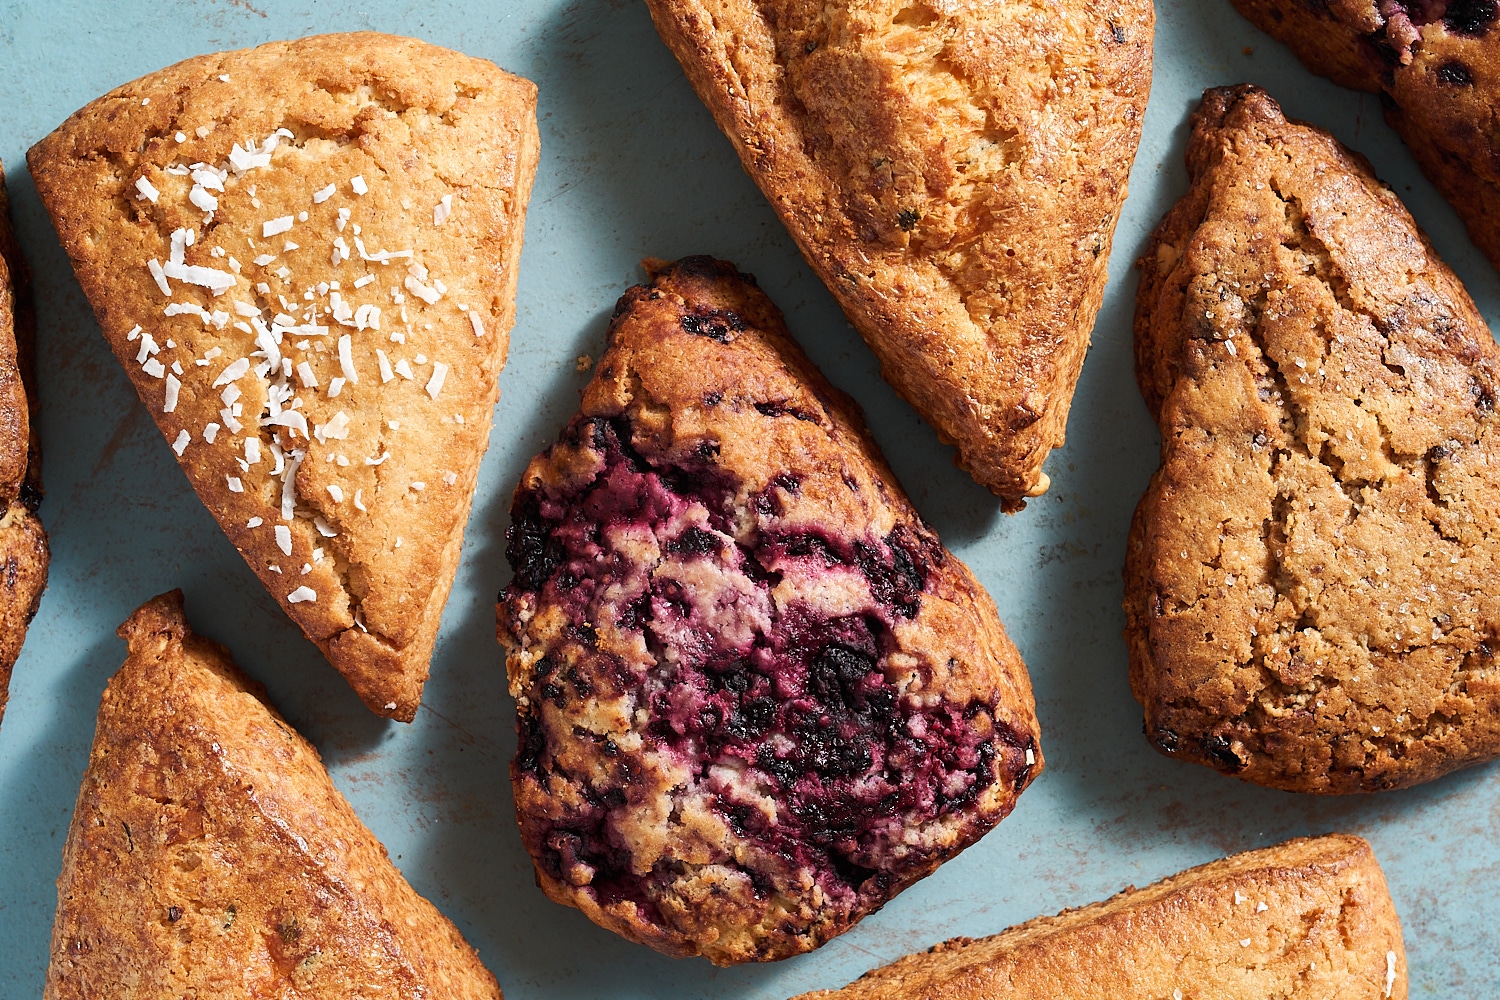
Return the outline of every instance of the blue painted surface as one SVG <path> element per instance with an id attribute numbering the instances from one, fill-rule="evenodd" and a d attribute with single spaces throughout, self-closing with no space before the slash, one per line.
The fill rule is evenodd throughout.
<path id="1" fill-rule="evenodd" d="M 1152 880 L 1228 852 L 1337 828 L 1373 840 L 1405 923 L 1415 998 L 1500 996 L 1500 771 L 1485 765 L 1411 791 L 1329 801 L 1263 790 L 1160 757 L 1146 745 L 1126 679 L 1120 570 L 1129 515 L 1155 465 L 1157 437 L 1133 386 L 1129 325 L 1135 287 L 1131 264 L 1155 221 L 1183 191 L 1184 120 L 1202 87 L 1250 80 L 1268 87 L 1293 114 L 1332 129 L 1393 183 L 1493 323 L 1500 311 L 1500 282 L 1380 117 L 1377 103 L 1314 78 L 1219 0 L 1159 0 L 1156 85 L 1111 265 L 1112 281 L 1073 409 L 1069 445 L 1050 460 L 1053 491 L 1014 518 L 950 464 L 950 453 L 879 378 L 873 359 L 798 254 L 657 38 L 639 0 L 500 0 L 479 6 L 438 0 L 74 0 L 46 3 L 0 0 L 0 146 L 38 293 L 48 527 L 54 550 L 51 584 L 17 670 L 0 742 L 0 997 L 40 995 L 60 854 L 103 685 L 124 656 L 113 630 L 144 598 L 181 585 L 195 627 L 225 643 L 289 718 L 320 747 L 339 785 L 412 882 L 462 927 L 513 999 L 682 996 L 773 998 L 844 983 L 866 969 L 957 933 L 977 935 Z M 540 895 L 518 837 L 506 769 L 515 742 L 501 654 L 493 637 L 492 597 L 509 576 L 502 553 L 509 493 L 525 463 L 571 414 L 584 379 L 574 359 L 600 353 L 606 317 L 643 257 L 709 252 L 756 273 L 818 365 L 864 405 L 875 434 L 920 510 L 990 589 L 1033 674 L 1049 767 L 1009 820 L 976 846 L 819 953 L 768 967 L 716 970 L 700 960 L 672 961 L 617 938 Z M 279 611 L 197 501 L 102 340 L 24 171 L 24 150 L 77 108 L 116 85 L 190 55 L 312 33 L 365 28 L 409 34 L 488 58 L 540 84 L 543 155 L 529 218 L 512 352 L 458 577 L 421 714 L 411 727 L 376 720 Z"/>

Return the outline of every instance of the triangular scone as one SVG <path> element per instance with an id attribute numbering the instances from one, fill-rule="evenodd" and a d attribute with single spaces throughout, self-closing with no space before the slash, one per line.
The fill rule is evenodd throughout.
<path id="1" fill-rule="evenodd" d="M 1285 120 L 1276 102 L 1256 87 L 1209 90 L 1195 116 L 1187 156 L 1192 187 L 1157 229 L 1143 257 L 1136 326 L 1137 378 L 1162 431 L 1161 464 L 1136 512 L 1129 538 L 1125 604 L 1133 691 L 1145 708 L 1146 735 L 1160 749 L 1262 785 L 1332 794 L 1412 785 L 1500 753 L 1500 349 L 1460 282 L 1438 258 L 1395 194 L 1375 178 L 1367 162 L 1318 129 Z"/>
<path id="2" fill-rule="evenodd" d="M 538 152 L 534 85 L 489 63 L 410 39 L 367 33 L 323 36 L 191 59 L 122 87 L 84 108 L 30 151 L 36 183 L 108 339 L 198 493 L 268 589 L 377 713 L 409 721 L 417 709 L 444 603 L 453 579 L 509 339 L 524 215 Z"/>
<path id="3" fill-rule="evenodd" d="M 410 886 L 332 783 L 314 748 L 261 700 L 261 689 L 238 672 L 221 646 L 193 635 L 184 621 L 180 591 L 148 601 L 119 630 L 130 646 L 128 658 L 103 695 L 93 747 L 66 844 L 44 997 L 53 1000 L 291 997 L 341 999 L 359 997 L 501 998 L 497 983 L 454 926 Z"/>
<path id="4" fill-rule="evenodd" d="M 1318 0 L 1232 0 L 1250 21 L 1288 46 L 1309 69 L 1346 87 L 1381 94 L 1385 117 L 1405 141 L 1422 170 L 1461 215 L 1475 244 L 1500 269 L 1500 92 L 1500 5 L 1492 0 Z"/>
<path id="5" fill-rule="evenodd" d="M 1110 244 L 1139 140 L 1150 83 L 1154 14 L 1150 0 L 1083 0 L 1075 4 L 918 0 L 647 0 L 658 29 L 804 254 L 876 353 L 888 380 L 958 452 L 957 462 L 1015 511 L 1049 487 L 1042 466 L 1050 450 L 1063 444 L 1066 418 L 1106 282 Z"/>
<path id="6" fill-rule="evenodd" d="M 0 164 L 0 721 L 4 717 L 11 673 L 46 584 L 49 562 L 48 540 L 35 512 L 41 501 L 38 444 L 31 425 L 36 403 L 31 367 L 34 332 L 34 318 L 29 299 L 27 272 L 11 228 L 7 192 Z"/>
<path id="7" fill-rule="evenodd" d="M 1030 679 L 986 592 L 914 511 L 868 434 L 856 404 L 827 383 L 790 337 L 774 304 L 731 264 L 701 257 L 652 264 L 652 280 L 621 298 L 597 372 L 559 441 L 529 464 L 514 498 L 507 554 L 516 576 L 501 594 L 498 626 L 519 711 L 519 752 L 512 769 L 520 826 L 543 890 L 604 926 L 671 955 L 702 955 L 719 964 L 780 959 L 816 948 L 970 845 L 1006 816 L 1042 765 Z"/>
<path id="8" fill-rule="evenodd" d="M 1241 853 L 1188 870 L 1141 889 L 1130 888 L 1105 901 L 1034 920 L 982 939 L 956 938 L 872 971 L 843 989 L 805 994 L 793 1000 L 1116 1000 L 1124 998 L 1195 1000 L 1406 1000 L 1408 976 L 1400 923 L 1382 871 L 1368 843 L 1357 837 L 1334 834 Z"/>

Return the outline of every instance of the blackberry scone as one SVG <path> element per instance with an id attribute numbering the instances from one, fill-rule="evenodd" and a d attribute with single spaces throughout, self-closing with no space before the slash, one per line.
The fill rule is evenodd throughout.
<path id="1" fill-rule="evenodd" d="M 39 447 L 33 424 L 37 408 L 33 368 L 35 318 L 30 302 L 28 274 L 11 228 L 7 192 L 0 164 L 0 721 L 4 717 L 12 671 L 46 584 L 50 559 L 47 536 L 36 513 L 41 501 Z"/>
<path id="2" fill-rule="evenodd" d="M 1244 16 L 1289 47 L 1309 69 L 1344 86 L 1381 95 L 1387 121 L 1402 136 L 1422 170 L 1463 217 L 1473 242 L 1500 268 L 1500 88 L 1500 2 L 1490 0 L 1232 0 Z"/>
<path id="3" fill-rule="evenodd" d="M 410 722 L 420 702 L 442 613 L 454 576 L 508 346 L 526 206 L 538 156 L 535 86 L 489 62 L 411 39 L 370 32 L 317 36 L 189 59 L 118 88 L 79 111 L 28 153 L 35 183 L 108 341 L 197 493 L 264 585 L 375 713 Z"/>
<path id="4" fill-rule="evenodd" d="M 1139 140 L 1151 80 L 1154 15 L 1151 0 L 1071 0 L 1049 3 L 985 2 L 978 0 L 646 0 L 658 30 L 807 259 L 878 356 L 885 377 L 957 451 L 956 461 L 1014 512 L 1048 488 L 1045 457 L 1063 444 L 1066 419 L 1105 286 L 1111 241 Z"/>
<path id="5" fill-rule="evenodd" d="M 499 597 L 498 627 L 518 708 L 519 748 L 512 770 L 522 835 L 543 890 L 613 931 L 672 955 L 703 955 L 719 965 L 778 959 L 817 948 L 979 838 L 1006 815 L 1042 765 L 1030 680 L 986 592 L 915 513 L 867 433 L 855 403 L 827 383 L 791 339 L 769 298 L 727 263 L 697 256 L 671 264 L 650 261 L 651 282 L 629 290 L 616 307 L 607 352 L 558 442 L 530 463 L 514 497 L 507 555 L 516 575 Z"/>
<path id="6" fill-rule="evenodd" d="M 411 887 L 335 787 L 314 748 L 263 701 L 264 691 L 238 671 L 223 648 L 192 633 L 184 618 L 181 594 L 175 591 L 144 604 L 119 630 L 130 652 L 102 696 L 94 742 L 65 846 L 44 1000 L 182 1000 L 409 998 L 501 1000 L 498 985 L 451 922 Z"/>
<path id="7" fill-rule="evenodd" d="M 1458 279 L 1440 260 L 1394 193 L 1375 178 L 1367 162 L 1316 128 L 1287 120 L 1266 92 L 1242 86 L 1208 91 L 1193 119 L 1187 157 L 1191 188 L 1155 231 L 1143 257 L 1135 330 L 1138 381 L 1161 430 L 1161 464 L 1137 510 L 1128 541 L 1125 605 L 1133 691 L 1144 707 L 1146 735 L 1160 751 L 1268 786 L 1337 794 L 1407 786 L 1500 754 L 1500 368 L 1500 349 Z"/>

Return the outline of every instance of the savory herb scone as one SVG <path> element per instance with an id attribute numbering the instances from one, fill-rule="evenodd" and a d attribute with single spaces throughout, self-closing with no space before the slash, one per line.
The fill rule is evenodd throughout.
<path id="1" fill-rule="evenodd" d="M 1106 901 L 1034 920 L 983 939 L 958 938 L 871 972 L 843 989 L 805 994 L 795 1000 L 992 1000 L 1157 998 L 1179 1000 L 1404 1000 L 1409 991 L 1401 927 L 1381 870 L 1368 843 L 1354 836 L 1330 835 L 1239 854 L 1192 869 L 1142 889 L 1128 889 Z"/>
<path id="2" fill-rule="evenodd" d="M 507 349 L 525 210 L 538 155 L 534 85 L 489 63 L 407 38 L 361 33 L 321 36 L 190 59 L 126 85 L 85 107 L 30 151 L 29 161 L 39 190 L 106 336 L 198 493 L 263 583 L 375 712 L 409 722 L 418 707 L 442 610 L 452 582 Z"/>
<path id="3" fill-rule="evenodd" d="M 1070 0 L 1066 3 L 911 0 L 755 0 L 647 0 L 657 28 L 804 254 L 876 353 L 886 378 L 957 451 L 957 462 L 1015 511 L 1049 487 L 1042 463 L 1063 442 L 1066 418 L 1106 282 L 1110 246 L 1137 146 L 1150 85 L 1154 13 L 1150 0 Z"/>
<path id="4" fill-rule="evenodd" d="M 50 557 L 47 537 L 36 512 L 41 502 L 39 449 L 32 418 L 37 411 L 32 358 L 35 322 L 29 294 L 29 277 L 11 228 L 9 206 L 3 167 L 0 163 L 0 721 L 4 717 L 12 671 L 46 584 Z"/>
<path id="5" fill-rule="evenodd" d="M 148 601 L 120 629 L 130 654 L 103 694 L 96 735 L 66 843 L 44 997 L 53 1000 L 298 997 L 304 1000 L 418 997 L 500 1000 L 500 988 L 455 927 L 408 884 L 332 783 L 315 749 L 262 701 L 263 690 L 238 672 L 221 646 L 193 635 L 184 620 L 180 591 Z"/>
<path id="6" fill-rule="evenodd" d="M 703 955 L 717 964 L 774 960 L 814 949 L 979 838 L 1004 817 L 1042 765 L 1030 680 L 985 591 L 914 512 L 867 432 L 856 404 L 826 382 L 787 334 L 781 315 L 751 280 L 724 262 L 696 256 L 671 264 L 650 261 L 651 282 L 628 291 L 616 307 L 607 352 L 558 442 L 531 462 L 514 496 L 507 554 L 516 576 L 500 595 L 497 620 L 519 713 L 519 750 L 512 769 L 521 832 L 543 890 L 613 931 L 672 955 Z"/>
<path id="7" fill-rule="evenodd" d="M 1287 44 L 1307 68 L 1344 86 L 1381 95 L 1386 119 L 1405 141 L 1424 173 L 1458 210 L 1475 244 L 1500 269 L 1500 88 L 1500 3 L 1488 0 L 1232 0 L 1241 13 L 1267 33 Z"/>
<path id="8" fill-rule="evenodd" d="M 1191 188 L 1158 227 L 1143 256 L 1135 331 L 1138 381 L 1161 429 L 1161 464 L 1136 512 L 1128 543 L 1125 602 L 1132 688 L 1145 709 L 1146 735 L 1159 750 L 1262 784 L 1292 790 L 1341 794 L 1411 785 L 1500 754 L 1500 395 L 1500 349 L 1458 279 L 1438 258 L 1395 194 L 1375 178 L 1367 162 L 1320 130 L 1284 119 L 1277 103 L 1256 87 L 1209 90 L 1193 119 L 1187 157 Z"/>

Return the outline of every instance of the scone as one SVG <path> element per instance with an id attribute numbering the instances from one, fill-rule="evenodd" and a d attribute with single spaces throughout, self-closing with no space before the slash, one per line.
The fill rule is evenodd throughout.
<path id="1" fill-rule="evenodd" d="M 1368 844 L 1357 836 L 1331 835 L 1243 853 L 1198 867 L 1139 890 L 1129 889 L 1104 902 L 1033 920 L 982 940 L 958 938 L 876 970 L 843 989 L 805 994 L 795 1000 L 1108 1000 L 1125 997 L 1186 1000 L 1404 1000 L 1409 990 L 1400 924 L 1381 870 Z"/>
<path id="2" fill-rule="evenodd" d="M 1459 211 L 1475 244 L 1500 268 L 1500 31 L 1496 31 L 1500 7 L 1492 0 L 1317 0 L 1232 0 L 1250 21 L 1287 45 L 1310 70 L 1347 87 L 1381 94 L 1387 121 L 1397 130 L 1430 180 Z"/>
<path id="3" fill-rule="evenodd" d="M 1110 245 L 1137 147 L 1150 84 L 1154 13 L 1150 0 L 1074 0 L 1047 4 L 954 0 L 847 0 L 831 4 L 806 0 L 647 0 L 658 30 L 806 257 L 878 356 L 886 378 L 957 451 L 956 461 L 1015 512 L 1050 485 L 1041 468 L 1050 450 L 1063 444 L 1066 418 L 1105 286 Z"/>
<path id="4" fill-rule="evenodd" d="M 39 448 L 31 417 L 37 410 L 32 360 L 35 320 L 29 297 L 29 276 L 10 226 L 9 201 L 0 164 L 0 721 L 4 717 L 12 671 L 46 584 L 50 556 L 47 538 L 36 512 L 41 502 Z"/>
<path id="5" fill-rule="evenodd" d="M 649 262 L 651 282 L 629 290 L 616 307 L 607 350 L 560 440 L 530 463 L 514 497 L 507 555 L 516 575 L 499 598 L 498 623 L 518 712 L 519 748 L 512 770 L 521 832 L 543 890 L 603 926 L 671 955 L 701 955 L 720 965 L 778 959 L 817 948 L 973 842 L 1004 817 L 1042 766 L 1030 679 L 986 592 L 914 512 L 867 432 L 855 403 L 827 383 L 790 338 L 778 311 L 750 279 L 725 262 L 695 256 L 675 263 Z"/>
<path id="6" fill-rule="evenodd" d="M 1160 751 L 1265 785 L 1299 791 L 1342 793 L 1407 786 L 1500 753 L 1500 418 L 1500 349 L 1458 279 L 1438 258 L 1394 193 L 1374 177 L 1367 162 L 1318 129 L 1285 120 L 1277 104 L 1257 87 L 1211 89 L 1193 119 L 1187 157 L 1191 188 L 1156 230 L 1143 255 L 1135 330 L 1138 381 L 1161 430 L 1161 464 L 1138 508 L 1129 537 L 1125 603 L 1132 689 L 1145 708 L 1145 733 Z"/>
<path id="7" fill-rule="evenodd" d="M 48 1000 L 298 997 L 303 1000 L 420 997 L 500 1000 L 501 990 L 457 929 L 403 879 L 381 846 L 334 787 L 314 748 L 262 701 L 263 691 L 237 670 L 222 647 L 194 635 L 184 621 L 180 591 L 148 601 L 119 630 L 130 646 L 128 658 L 103 695 L 96 735 L 66 844 L 44 996 Z"/>
<path id="8" fill-rule="evenodd" d="M 489 63 L 407 38 L 361 33 L 321 36 L 191 59 L 128 84 L 85 107 L 30 151 L 29 160 L 39 190 L 107 338 L 198 493 L 263 583 L 375 712 L 409 722 L 419 704 L 442 611 L 453 580 L 512 324 L 523 220 L 538 154 L 534 85 Z"/>

